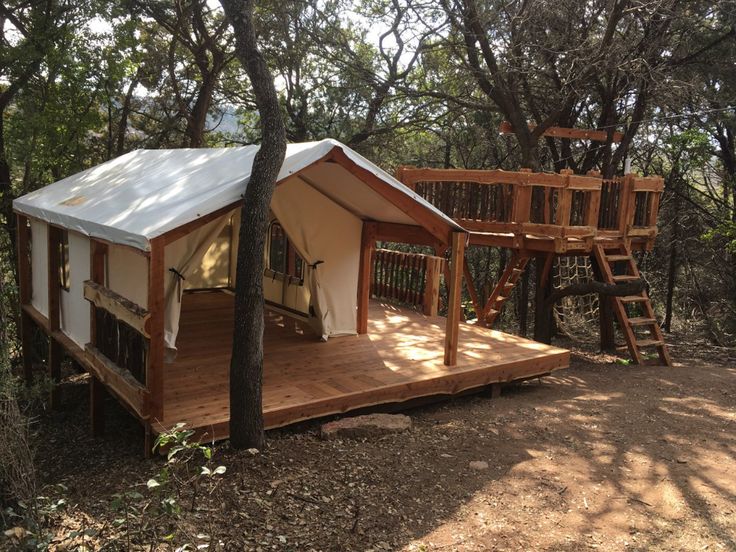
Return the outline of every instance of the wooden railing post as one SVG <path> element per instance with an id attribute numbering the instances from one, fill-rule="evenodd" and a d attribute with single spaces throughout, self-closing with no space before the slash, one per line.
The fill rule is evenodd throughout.
<path id="1" fill-rule="evenodd" d="M 48 271 L 47 275 L 48 293 L 48 320 L 49 338 L 48 361 L 48 374 L 51 381 L 50 404 L 52 408 L 57 408 L 60 401 L 58 385 L 60 380 L 61 364 L 63 356 L 63 350 L 53 335 L 61 329 L 61 282 L 60 278 L 61 260 L 62 229 L 52 225 L 48 225 Z"/>
<path id="2" fill-rule="evenodd" d="M 525 223 L 530 221 L 532 193 L 532 187 L 529 178 L 532 173 L 531 169 L 520 169 L 519 172 L 524 173 L 525 179 L 513 186 L 512 222 L 519 224 Z"/>
<path id="3" fill-rule="evenodd" d="M 459 326 L 461 315 L 461 292 L 466 236 L 465 232 L 454 232 L 452 236 L 451 253 L 450 279 L 448 283 L 448 311 L 446 323 L 445 336 L 444 364 L 450 366 L 456 365 L 459 334 Z"/>
<path id="4" fill-rule="evenodd" d="M 29 386 L 32 382 L 32 321 L 30 317 L 22 307 L 31 303 L 32 297 L 32 290 L 28 218 L 17 213 L 16 218 L 16 236 L 19 295 L 21 308 L 20 325 L 20 335 L 23 353 L 23 369 L 25 381 Z"/>
<path id="5" fill-rule="evenodd" d="M 149 348 L 147 356 L 146 381 L 150 399 L 148 409 L 151 420 L 163 421 L 164 417 L 164 351 L 165 347 L 164 338 L 164 311 L 165 307 L 164 290 L 164 242 L 160 239 L 153 239 L 150 243 L 151 247 L 149 261 L 148 294 L 148 305 L 147 309 L 150 314 L 149 324 L 150 332 Z"/>
<path id="6" fill-rule="evenodd" d="M 598 225 L 601 205 L 602 189 L 602 179 L 601 182 L 601 187 L 596 190 L 591 190 L 588 195 L 588 200 L 585 211 L 586 215 L 584 223 L 587 226 L 598 229 Z M 587 172 L 587 176 L 601 179 L 601 174 L 599 171 L 591 170 Z"/>
<path id="7" fill-rule="evenodd" d="M 377 230 L 375 222 L 363 222 L 361 238 L 361 248 L 359 268 L 357 296 L 357 334 L 366 334 L 368 330 L 368 318 L 370 291 L 372 279 L 371 275 L 373 266 L 372 258 L 375 247 Z"/>
<path id="8" fill-rule="evenodd" d="M 423 313 L 428 316 L 437 316 L 438 312 L 440 283 L 441 272 L 442 272 L 443 259 L 436 257 L 428 257 L 427 260 L 424 286 L 423 307 Z"/>

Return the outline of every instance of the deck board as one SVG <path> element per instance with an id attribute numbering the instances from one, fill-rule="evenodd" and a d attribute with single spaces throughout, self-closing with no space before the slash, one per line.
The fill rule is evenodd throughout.
<path id="1" fill-rule="evenodd" d="M 264 369 L 263 404 L 266 427 L 273 428 L 312 418 L 377 404 L 402 401 L 427 395 L 456 393 L 470 388 L 542 374 L 568 366 L 569 351 L 470 324 L 461 324 L 457 365 L 449 368 L 443 364 L 444 318 L 425 316 L 411 310 L 372 300 L 367 335 L 336 337 L 322 343 L 306 324 L 268 309 L 264 337 Z M 226 437 L 229 414 L 228 377 L 233 323 L 233 296 L 223 293 L 186 293 L 183 300 L 177 359 L 164 367 L 164 421 L 152 423 L 155 431 L 182 422 L 218 438 Z"/>

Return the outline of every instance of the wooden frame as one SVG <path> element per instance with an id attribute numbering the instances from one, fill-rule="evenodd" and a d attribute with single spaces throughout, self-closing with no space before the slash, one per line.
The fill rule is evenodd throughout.
<path id="1" fill-rule="evenodd" d="M 165 270 L 164 265 L 165 239 L 158 238 L 151 241 L 151 253 L 149 259 L 148 292 L 148 301 L 147 310 L 150 315 L 148 321 L 150 339 L 147 358 L 146 377 L 147 387 L 150 393 L 149 414 L 153 420 L 162 420 L 164 416 L 164 404 L 163 400 L 164 388 L 164 311 L 165 307 L 164 288 L 164 282 Z"/>
<path id="2" fill-rule="evenodd" d="M 554 126 L 546 129 L 542 134 L 542 136 L 558 138 L 586 140 L 601 142 L 608 142 L 609 132 L 605 130 L 594 130 L 588 129 L 560 127 Z M 499 127 L 500 134 L 515 134 L 513 127 L 509 121 L 503 121 Z M 611 132 L 611 141 L 614 143 L 620 143 L 624 136 L 622 132 Z M 530 132 L 534 132 L 537 126 L 529 124 L 529 128 Z"/>
<path id="3" fill-rule="evenodd" d="M 375 249 L 376 239 L 376 224 L 372 222 L 364 222 L 362 227 L 361 244 L 357 292 L 357 334 L 365 334 L 368 330 L 368 309 L 370 297 L 370 288 L 372 279 L 371 275 L 372 267 L 372 254 Z"/>
<path id="4" fill-rule="evenodd" d="M 448 284 L 448 310 L 445 333 L 445 341 L 444 364 L 453 367 L 457 362 L 457 354 L 461 313 L 461 291 L 464 261 L 464 255 L 467 236 L 464 232 L 455 232 L 452 237 L 451 252 L 450 277 Z"/>

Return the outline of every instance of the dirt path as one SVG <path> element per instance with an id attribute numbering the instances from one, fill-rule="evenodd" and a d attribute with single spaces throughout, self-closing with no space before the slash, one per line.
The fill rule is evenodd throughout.
<path id="1" fill-rule="evenodd" d="M 197 512 L 185 514 L 185 523 L 210 537 L 211 549 L 240 550 L 468 550 L 736 550 L 736 362 L 722 350 L 708 350 L 705 359 L 685 358 L 694 348 L 675 348 L 676 368 L 621 366 L 602 356 L 576 354 L 572 367 L 551 377 L 506 391 L 501 398 L 467 397 L 410 411 L 415 426 L 413 432 L 370 442 L 324 442 L 316 437 L 317 424 L 270 434 L 267 451 L 255 456 L 218 448 L 219 462 L 229 467 L 219 490 L 199 502 Z M 95 443 L 87 435 L 83 398 L 42 423 L 41 467 L 46 481 L 63 481 L 69 488 L 71 507 L 59 521 L 59 534 L 81 524 L 109 528 L 111 495 L 136 481 L 143 482 L 160 467 L 160 460 L 141 460 L 135 427 L 121 414 L 108 417 L 109 436 Z M 488 470 L 470 470 L 470 461 L 488 461 Z M 107 542 L 105 528 L 94 544 Z"/>

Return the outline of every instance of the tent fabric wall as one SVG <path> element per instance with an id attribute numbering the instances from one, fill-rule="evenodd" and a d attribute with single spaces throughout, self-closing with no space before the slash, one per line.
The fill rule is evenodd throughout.
<path id="1" fill-rule="evenodd" d="M 306 261 L 305 284 L 309 287 L 314 315 L 309 318 L 318 334 L 324 337 L 357 333 L 357 280 L 359 267 L 362 221 L 299 178 L 295 177 L 289 179 L 277 187 L 272 200 L 271 208 L 299 254 Z"/>
<path id="2" fill-rule="evenodd" d="M 142 307 L 147 309 L 148 299 L 147 289 L 148 283 L 148 259 L 144 256 L 127 247 L 111 244 L 108 248 L 106 274 L 108 287 L 120 295 Z"/>
<path id="3" fill-rule="evenodd" d="M 172 360 L 175 355 L 176 347 L 176 339 L 179 329 L 179 324 L 181 309 L 181 298 L 188 277 L 200 268 L 203 258 L 230 220 L 230 214 L 226 214 L 182 237 L 166 246 L 164 255 L 165 259 L 164 300 L 165 305 L 164 328 L 164 339 L 167 350 L 167 359 Z M 183 277 L 184 281 L 175 273 L 171 269 L 175 270 Z"/>
<path id="4" fill-rule="evenodd" d="M 48 225 L 44 222 L 30 218 L 31 236 L 31 250 L 32 294 L 31 303 L 34 308 L 46 317 L 48 314 Z"/>
<path id="5" fill-rule="evenodd" d="M 60 319 L 62 331 L 78 345 L 83 348 L 90 340 L 90 303 L 84 299 L 84 281 L 90 279 L 90 242 L 87 237 L 75 232 L 68 232 L 69 256 L 69 290 L 62 290 L 60 296 L 60 306 L 61 314 Z"/>
<path id="6" fill-rule="evenodd" d="M 228 221 L 214 241 L 207 250 L 199 263 L 195 266 L 185 282 L 185 289 L 201 289 L 224 288 L 231 286 L 231 251 L 232 233 L 238 229 L 231 224 L 232 220 L 229 216 Z"/>

